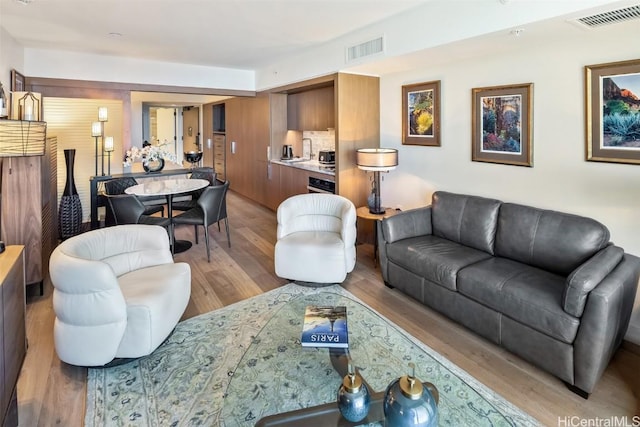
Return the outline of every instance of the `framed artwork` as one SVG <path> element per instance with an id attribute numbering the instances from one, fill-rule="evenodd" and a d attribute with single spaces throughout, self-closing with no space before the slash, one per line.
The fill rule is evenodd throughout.
<path id="1" fill-rule="evenodd" d="M 403 133 L 402 144 L 409 145 L 440 146 L 440 81 L 434 81 L 422 83 L 402 86 L 402 121 Z"/>
<path id="2" fill-rule="evenodd" d="M 640 164 L 640 60 L 585 66 L 586 104 L 585 112 L 586 134 L 586 160 L 593 161 Z"/>
<path id="3" fill-rule="evenodd" d="M 529 167 L 533 166 L 532 141 L 533 83 L 499 86 L 472 89 L 472 161 L 496 163 Z"/>
<path id="4" fill-rule="evenodd" d="M 14 69 L 12 69 L 11 72 L 11 90 L 12 92 L 19 91 L 25 91 L 25 77 Z"/>

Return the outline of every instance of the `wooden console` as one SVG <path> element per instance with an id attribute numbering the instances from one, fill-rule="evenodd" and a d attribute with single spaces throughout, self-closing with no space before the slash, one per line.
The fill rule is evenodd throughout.
<path id="1" fill-rule="evenodd" d="M 0 348 L 0 414 L 3 426 L 18 426 L 18 411 L 16 386 L 26 351 L 25 296 L 25 275 L 24 246 L 13 245 L 15 246 L 7 246 L 5 251 L 0 254 Z"/>

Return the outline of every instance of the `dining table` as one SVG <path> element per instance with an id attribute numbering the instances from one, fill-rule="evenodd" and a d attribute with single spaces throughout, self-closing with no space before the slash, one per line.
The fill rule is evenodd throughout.
<path id="1" fill-rule="evenodd" d="M 173 254 L 183 252 L 189 249 L 193 244 L 189 241 L 175 239 L 175 225 L 173 221 L 172 203 L 174 196 L 185 195 L 208 186 L 210 182 L 204 179 L 176 178 L 171 179 L 157 180 L 146 182 L 126 188 L 124 193 L 134 195 L 141 198 L 150 197 L 165 196 L 167 201 L 167 212 L 170 219 L 169 234 Z"/>

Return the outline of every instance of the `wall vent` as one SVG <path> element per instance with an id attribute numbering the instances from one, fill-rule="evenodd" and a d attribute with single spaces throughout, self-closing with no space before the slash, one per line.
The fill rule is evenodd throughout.
<path id="1" fill-rule="evenodd" d="M 349 62 L 357 60 L 366 57 L 378 54 L 384 52 L 384 38 L 385 37 L 381 36 L 374 39 L 352 46 L 346 48 L 346 61 Z"/>
<path id="2" fill-rule="evenodd" d="M 601 13 L 576 19 L 575 21 L 590 28 L 598 27 L 636 19 L 640 19 L 640 5 L 636 5 L 620 9 Z"/>

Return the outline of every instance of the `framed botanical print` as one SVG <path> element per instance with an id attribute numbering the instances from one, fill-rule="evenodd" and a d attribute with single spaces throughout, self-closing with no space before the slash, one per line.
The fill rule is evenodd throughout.
<path id="1" fill-rule="evenodd" d="M 440 146 L 440 81 L 422 83 L 402 86 L 402 129 L 403 134 L 402 143 L 406 145 Z"/>
<path id="2" fill-rule="evenodd" d="M 586 157 L 588 161 L 596 161 L 640 164 L 640 60 L 585 66 L 585 89 Z"/>
<path id="3" fill-rule="evenodd" d="M 472 89 L 472 161 L 496 163 L 533 167 L 532 146 L 532 139 L 533 83 L 479 88 Z"/>

